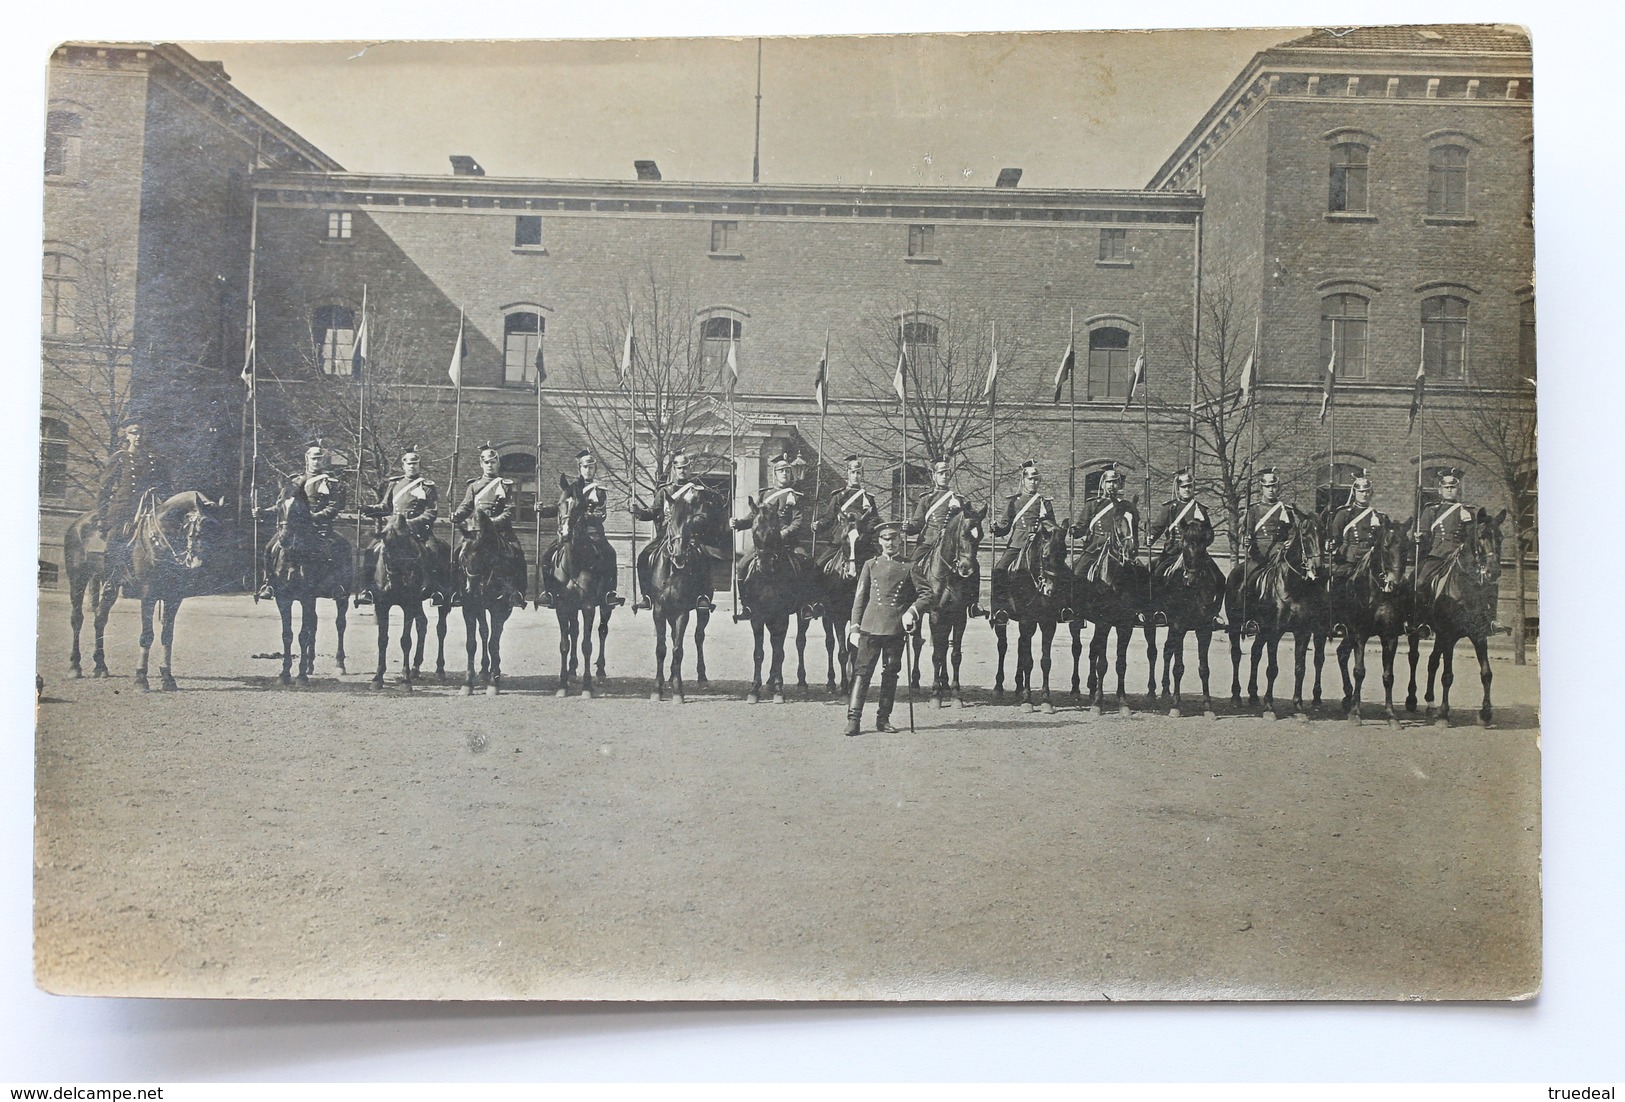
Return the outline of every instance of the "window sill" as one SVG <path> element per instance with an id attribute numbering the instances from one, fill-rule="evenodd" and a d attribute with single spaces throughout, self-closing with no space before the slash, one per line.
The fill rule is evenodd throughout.
<path id="1" fill-rule="evenodd" d="M 707 254 L 711 259 L 720 260 L 744 260 L 744 254 L 737 252 L 722 252 L 712 251 Z"/>
<path id="2" fill-rule="evenodd" d="M 1377 222 L 1377 216 L 1369 212 L 1351 211 L 1327 211 L 1324 217 L 1327 222 L 1373 223 Z"/>
<path id="3" fill-rule="evenodd" d="M 920 255 L 918 256 L 905 256 L 903 259 L 905 263 L 916 264 L 939 265 L 942 263 L 942 258 L 938 256 Z"/>
<path id="4" fill-rule="evenodd" d="M 318 239 L 322 244 L 339 246 L 337 245 L 347 246 L 353 243 L 354 237 L 330 237 L 324 236 Z"/>
<path id="5" fill-rule="evenodd" d="M 1132 269 L 1135 264 L 1130 260 L 1097 260 L 1095 266 L 1101 268 Z"/>
<path id="6" fill-rule="evenodd" d="M 1427 225 L 1457 226 L 1476 225 L 1476 218 L 1472 216 L 1438 215 L 1425 215 L 1422 222 Z"/>
<path id="7" fill-rule="evenodd" d="M 533 255 L 548 256 L 548 250 L 543 246 L 537 245 L 517 245 L 512 248 L 512 253 L 516 255 Z"/>

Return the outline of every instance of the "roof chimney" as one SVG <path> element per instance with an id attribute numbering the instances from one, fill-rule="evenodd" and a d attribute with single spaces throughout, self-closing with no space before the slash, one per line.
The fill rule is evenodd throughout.
<path id="1" fill-rule="evenodd" d="M 454 175 L 461 176 L 485 176 L 485 171 L 471 155 L 451 155 L 450 160 Z"/>
<path id="2" fill-rule="evenodd" d="M 995 186 L 1001 188 L 1016 188 L 1024 170 L 1018 167 L 1007 167 L 1000 170 Z"/>
<path id="3" fill-rule="evenodd" d="M 635 160 L 634 165 L 638 181 L 660 181 L 662 177 L 655 160 Z"/>

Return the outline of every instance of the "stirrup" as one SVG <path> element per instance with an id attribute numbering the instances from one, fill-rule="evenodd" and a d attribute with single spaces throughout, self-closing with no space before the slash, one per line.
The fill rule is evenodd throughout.
<path id="1" fill-rule="evenodd" d="M 1247 620 L 1242 627 L 1242 636 L 1247 637 L 1256 636 L 1261 631 L 1260 626 L 1256 620 Z"/>
<path id="2" fill-rule="evenodd" d="M 988 616 L 988 611 L 978 604 L 973 603 L 967 610 L 967 615 L 972 618 L 984 617 Z"/>
<path id="3" fill-rule="evenodd" d="M 733 613 L 732 618 L 734 623 L 738 623 L 746 621 L 750 619 L 752 614 L 750 607 L 741 604 L 737 610 Z"/>
<path id="4" fill-rule="evenodd" d="M 652 602 L 646 593 L 639 597 L 638 601 L 633 607 L 639 610 L 652 610 Z"/>
<path id="5" fill-rule="evenodd" d="M 1151 622 L 1155 626 L 1167 626 L 1168 622 L 1165 612 L 1159 610 L 1154 613 Z"/>
<path id="6" fill-rule="evenodd" d="M 555 607 L 553 594 L 544 591 L 539 593 L 535 601 L 535 607 L 538 609 Z"/>
<path id="7" fill-rule="evenodd" d="M 610 608 L 620 607 L 626 603 L 625 598 L 617 594 L 615 590 L 611 589 L 605 593 L 601 603 L 603 607 Z"/>
<path id="8" fill-rule="evenodd" d="M 1334 623 L 1331 627 L 1329 635 L 1330 638 L 1339 639 L 1347 637 L 1348 633 L 1347 626 L 1341 623 Z"/>
<path id="9" fill-rule="evenodd" d="M 992 613 L 990 617 L 990 621 L 993 625 L 1000 626 L 1006 625 L 1010 619 L 1010 614 L 1006 609 L 1000 608 Z"/>
<path id="10" fill-rule="evenodd" d="M 710 598 L 702 594 L 697 599 L 695 605 L 695 611 L 711 612 L 715 610 L 715 604 Z"/>
<path id="11" fill-rule="evenodd" d="M 1416 626 L 1414 630 L 1419 640 L 1428 640 L 1433 638 L 1434 630 L 1431 624 L 1423 623 Z"/>
<path id="12" fill-rule="evenodd" d="M 374 604 L 374 600 L 373 595 L 370 590 L 363 590 L 355 595 L 352 602 L 355 607 L 369 606 Z"/>

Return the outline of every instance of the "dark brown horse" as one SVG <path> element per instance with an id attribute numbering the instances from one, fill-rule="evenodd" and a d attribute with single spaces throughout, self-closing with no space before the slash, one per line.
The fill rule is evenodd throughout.
<path id="1" fill-rule="evenodd" d="M 747 611 L 754 637 L 753 657 L 754 663 L 753 681 L 745 700 L 758 704 L 764 687 L 772 693 L 774 703 L 784 703 L 783 667 L 785 640 L 791 615 L 801 615 L 803 619 L 798 641 L 804 643 L 806 610 L 811 586 L 810 567 L 804 555 L 791 544 L 783 540 L 771 514 L 760 510 L 754 498 L 747 497 L 755 553 L 754 562 L 747 576 L 739 580 L 739 600 Z M 767 681 L 764 686 L 762 667 L 765 655 L 764 634 L 771 647 L 771 659 Z M 805 687 L 803 664 L 800 684 Z"/>
<path id="2" fill-rule="evenodd" d="M 924 612 L 929 615 L 933 664 L 933 692 L 939 707 L 963 706 L 960 682 L 963 639 L 971 606 L 975 603 L 979 589 L 978 555 L 987 511 L 966 506 L 952 512 L 945 522 L 941 539 L 917 553 L 911 572 L 918 593 L 927 600 Z M 917 687 L 920 681 L 919 658 L 923 645 L 924 631 L 914 634 L 912 642 L 914 663 L 910 683 Z"/>
<path id="3" fill-rule="evenodd" d="M 686 700 L 682 670 L 684 646 L 691 614 L 695 616 L 696 682 L 701 688 L 707 684 L 703 645 L 704 633 L 710 617 L 710 607 L 697 607 L 709 577 L 711 558 L 701 540 L 716 524 L 721 512 L 721 501 L 708 492 L 679 496 L 671 500 L 663 532 L 651 558 L 647 588 L 656 631 L 657 686 L 650 699 L 666 700 L 667 633 L 671 635 L 671 682 L 678 702 Z"/>
<path id="4" fill-rule="evenodd" d="M 1425 701 L 1428 714 L 1434 714 L 1434 683 L 1442 662 L 1441 697 L 1435 720 L 1436 726 L 1450 726 L 1449 694 L 1453 681 L 1453 650 L 1464 637 L 1471 642 L 1478 660 L 1484 696 L 1478 714 L 1480 726 L 1491 727 L 1493 718 L 1491 699 L 1492 670 L 1488 658 L 1487 643 L 1494 617 L 1492 604 L 1501 567 L 1502 527 L 1508 512 L 1503 510 L 1493 517 L 1480 508 L 1475 516 L 1476 554 L 1459 548 L 1432 581 L 1415 592 L 1416 619 L 1408 625 L 1410 676 L 1406 710 L 1416 712 L 1416 671 L 1419 655 L 1419 642 L 1425 627 L 1432 630 L 1434 642 L 1429 658 Z M 1414 568 L 1409 579 L 1416 586 Z"/>
<path id="5" fill-rule="evenodd" d="M 523 553 L 514 562 L 515 550 L 488 515 L 476 508 L 465 524 L 465 538 L 458 549 L 456 585 L 461 595 L 462 614 L 465 626 L 466 674 L 461 696 L 471 696 L 478 681 L 485 681 L 487 696 L 499 695 L 501 683 L 501 643 L 504 627 L 512 612 L 509 579 L 524 576 L 525 567 Z M 476 675 L 476 651 L 480 654 L 479 669 Z"/>
<path id="6" fill-rule="evenodd" d="M 1292 536 L 1275 546 L 1269 561 L 1256 570 L 1250 585 L 1244 586 L 1244 566 L 1235 566 L 1226 582 L 1225 606 L 1233 667 L 1232 702 L 1239 706 L 1243 630 L 1249 623 L 1258 625 L 1252 647 L 1248 697 L 1250 706 L 1259 707 L 1258 675 L 1261 658 L 1268 650 L 1267 679 L 1262 703 L 1266 718 L 1277 718 L 1273 691 L 1278 672 L 1278 645 L 1287 632 L 1294 635 L 1294 710 L 1304 716 L 1302 694 L 1309 644 L 1318 637 L 1323 641 L 1328 627 L 1320 552 L 1319 524 L 1310 515 L 1296 511 Z"/>
<path id="7" fill-rule="evenodd" d="M 605 647 L 613 606 L 606 601 L 615 587 L 616 559 L 598 518 L 591 513 L 587 497 L 576 494 L 569 481 L 561 475 L 559 512 L 563 519 L 561 539 L 544 559 L 542 575 L 545 588 L 551 596 L 559 627 L 560 677 L 555 696 L 566 696 L 569 684 L 579 670 L 582 696 L 593 698 L 595 690 L 592 639 L 595 617 L 598 621 L 599 650 L 595 677 L 606 680 Z"/>
<path id="8" fill-rule="evenodd" d="M 80 638 L 88 607 L 93 623 L 94 641 L 92 678 L 102 678 L 110 676 L 105 661 L 104 636 L 108 616 L 118 597 L 117 587 L 105 586 L 106 556 L 105 541 L 98 532 L 94 513 L 87 513 L 73 522 L 64 535 L 64 560 L 69 589 L 72 643 L 68 666 L 74 677 L 83 677 Z"/>
<path id="9" fill-rule="evenodd" d="M 1362 723 L 1361 693 L 1365 675 L 1365 651 L 1368 640 L 1375 635 L 1380 642 L 1384 696 L 1384 714 L 1391 726 L 1399 726 L 1393 701 L 1394 661 L 1410 607 L 1408 589 L 1403 585 L 1405 537 L 1402 527 L 1389 523 L 1383 527 L 1380 538 L 1347 570 L 1341 570 L 1330 579 L 1328 599 L 1331 620 L 1346 629 L 1336 651 L 1344 688 L 1343 710 L 1353 724 Z M 1351 677 L 1350 656 L 1353 660 Z"/>
<path id="10" fill-rule="evenodd" d="M 1079 552 L 1071 565 L 1072 594 L 1067 618 L 1072 639 L 1074 666 L 1071 690 L 1076 697 L 1080 690 L 1079 661 L 1083 651 L 1082 632 L 1085 620 L 1095 625 L 1088 649 L 1087 705 L 1093 714 L 1101 714 L 1104 705 L 1110 633 L 1116 632 L 1116 701 L 1119 714 L 1130 714 L 1125 687 L 1128 649 L 1137 626 L 1143 629 L 1148 663 L 1148 698 L 1156 699 L 1156 653 L 1155 630 L 1150 621 L 1149 569 L 1130 554 L 1125 536 L 1113 536 L 1096 553 Z"/>
<path id="11" fill-rule="evenodd" d="M 308 497 L 303 487 L 295 484 L 274 506 L 277 528 L 266 548 L 267 575 L 281 620 L 283 663 L 279 681 L 284 685 L 290 684 L 293 635 L 292 614 L 295 603 L 301 607 L 301 623 L 298 638 L 300 650 L 297 683 L 306 686 L 314 669 L 314 654 L 317 629 L 316 600 L 333 599 L 336 606 L 337 651 L 335 660 L 341 674 L 345 672 L 344 642 L 349 601 L 351 551 L 349 543 L 335 532 L 324 536 L 312 522 Z"/>
<path id="12" fill-rule="evenodd" d="M 864 563 L 879 553 L 874 532 L 862 523 L 862 513 L 847 510 L 837 515 L 835 532 L 827 547 L 817 554 L 813 576 L 817 604 L 821 604 L 828 663 L 826 690 L 846 694 L 850 692 L 856 651 L 847 641 L 847 628 L 855 597 L 858 577 Z M 840 654 L 838 684 L 836 653 Z"/>
<path id="13" fill-rule="evenodd" d="M 159 671 L 163 690 L 176 690 L 171 663 L 174 628 L 179 609 L 205 561 L 218 503 L 197 491 L 182 491 L 160 502 L 150 491 L 139 506 L 128 545 L 127 566 L 120 578 L 108 578 L 106 554 L 87 549 L 88 534 L 94 530 L 94 516 L 81 517 L 70 529 L 64 541 L 65 562 L 69 578 L 74 640 L 70 666 L 77 676 L 81 669 L 78 636 L 83 620 L 81 601 L 88 593 L 93 602 L 96 637 L 93 677 L 109 676 L 104 655 L 104 625 L 122 589 L 141 602 L 141 658 L 134 682 L 143 692 L 149 689 L 148 673 L 155 610 L 161 614 L 161 655 Z"/>
<path id="14" fill-rule="evenodd" d="M 403 618 L 400 642 L 402 657 L 402 681 L 409 690 L 419 674 L 410 657 L 414 625 L 423 615 L 422 605 L 426 595 L 428 580 L 421 546 L 401 514 L 393 514 L 379 533 L 379 547 L 371 576 L 365 583 L 372 594 L 377 627 L 378 659 L 372 683 L 375 689 L 382 689 L 387 662 L 390 610 L 399 607 Z M 421 661 L 421 640 L 418 653 Z"/>
<path id="15" fill-rule="evenodd" d="M 1019 624 L 1018 648 L 1013 686 L 1017 702 L 1027 711 L 1034 711 L 1033 686 L 1034 659 L 1031 650 L 1034 634 L 1040 636 L 1039 668 L 1042 674 L 1041 705 L 1044 712 L 1054 714 L 1050 685 L 1053 640 L 1071 596 L 1072 584 L 1067 562 L 1067 540 L 1065 528 L 1049 520 L 1040 521 L 1008 570 L 1010 617 Z M 1007 646 L 1007 624 L 996 620 L 992 626 L 997 639 L 998 662 L 994 688 L 995 698 L 1003 695 Z"/>
<path id="16" fill-rule="evenodd" d="M 1214 618 L 1223 600 L 1224 576 L 1202 540 L 1203 522 L 1189 519 L 1168 534 L 1179 541 L 1179 550 L 1173 559 L 1154 568 L 1151 583 L 1153 617 L 1146 630 L 1154 638 L 1157 619 L 1167 624 L 1167 634 L 1162 650 L 1161 693 L 1173 718 L 1183 715 L 1181 685 L 1185 669 L 1184 650 L 1186 634 L 1196 635 L 1198 672 L 1202 687 L 1202 710 L 1209 719 L 1215 717 L 1210 691 L 1209 649 L 1215 629 Z"/>

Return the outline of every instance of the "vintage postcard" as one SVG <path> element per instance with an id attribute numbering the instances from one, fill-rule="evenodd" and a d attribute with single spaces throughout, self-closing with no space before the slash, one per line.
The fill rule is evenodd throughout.
<path id="1" fill-rule="evenodd" d="M 574 41 L 283 43 L 64 42 L 50 57 L 43 185 L 34 966 L 38 985 L 59 994 L 155 997 L 524 1000 L 1525 1000 L 1541 990 L 1539 591 L 1531 40 L 1517 26 L 1475 24 L 1189 31 Z"/>

